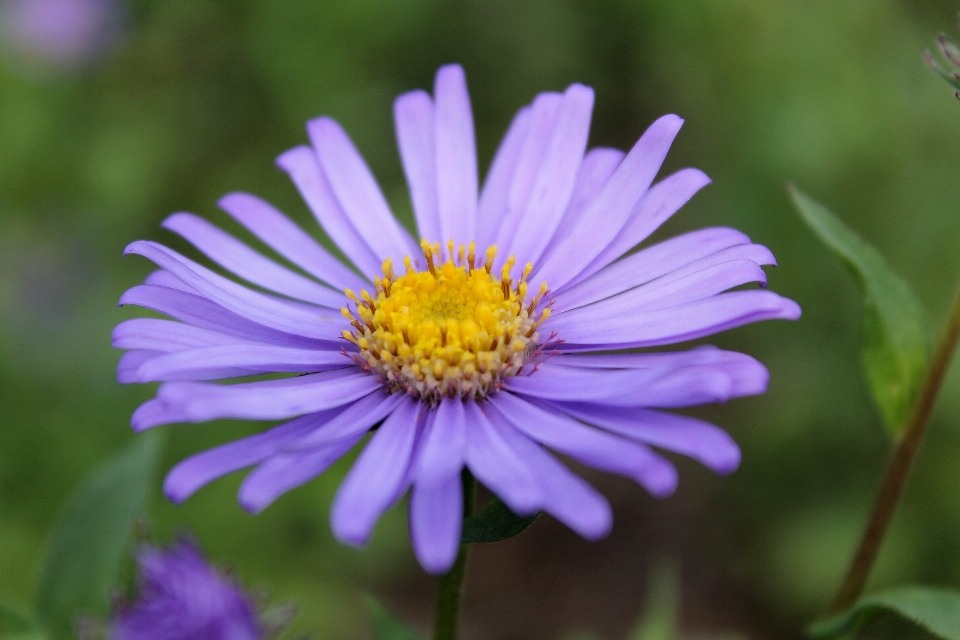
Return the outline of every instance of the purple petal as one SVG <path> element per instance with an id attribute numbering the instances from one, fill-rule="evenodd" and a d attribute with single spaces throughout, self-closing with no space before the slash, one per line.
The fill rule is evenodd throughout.
<path id="1" fill-rule="evenodd" d="M 279 331 L 259 324 L 226 309 L 206 298 L 166 287 L 150 285 L 139 285 L 128 290 L 120 297 L 119 306 L 129 304 L 144 307 L 168 315 L 189 325 L 230 335 L 243 339 L 287 346 L 298 346 L 306 348 L 341 348 L 343 341 L 318 340 Z"/>
<path id="2" fill-rule="evenodd" d="M 188 421 L 188 417 L 181 408 L 169 405 L 158 398 L 153 398 L 140 405 L 133 413 L 131 417 L 131 428 L 138 433 L 150 428 L 160 425 Z"/>
<path id="3" fill-rule="evenodd" d="M 437 199 L 440 225 L 441 237 L 433 240 L 444 242 L 452 238 L 458 244 L 467 244 L 473 240 L 475 234 L 478 185 L 478 177 L 473 120 L 465 76 L 462 68 L 458 65 L 447 65 L 440 68 L 436 74 L 434 93 L 436 104 L 435 116 L 436 182 L 438 195 Z"/>
<path id="4" fill-rule="evenodd" d="M 544 493 L 544 509 L 586 539 L 594 540 L 607 536 L 612 525 L 612 514 L 608 502 L 586 482 L 574 474 L 541 447 L 514 428 L 495 406 L 491 406 L 488 416 L 493 424 L 499 423 L 510 427 L 501 431 L 508 443 L 521 457 L 533 472 Z"/>
<path id="5" fill-rule="evenodd" d="M 381 259 L 391 257 L 396 265 L 402 264 L 405 255 L 417 256 L 418 247 L 394 217 L 370 170 L 345 132 L 333 119 L 322 117 L 307 122 L 307 129 L 309 137 L 331 188 L 349 221 L 377 257 Z"/>
<path id="6" fill-rule="evenodd" d="M 467 423 L 465 457 L 468 466 L 474 475 L 516 513 L 523 515 L 534 513 L 545 505 L 544 491 L 523 457 L 509 442 L 503 431 L 515 429 L 510 424 L 498 419 L 491 420 L 475 402 L 466 403 Z"/>
<path id="7" fill-rule="evenodd" d="M 334 257 L 317 242 L 276 208 L 258 197 L 244 193 L 230 193 L 219 200 L 219 206 L 268 246 L 282 256 L 308 273 L 340 290 L 350 288 L 357 291 L 370 284 Z"/>
<path id="8" fill-rule="evenodd" d="M 220 276 L 167 248 L 153 242 L 137 241 L 126 247 L 125 254 L 132 253 L 142 255 L 172 273 L 212 301 L 227 309 L 261 324 L 285 332 L 312 338 L 336 340 L 345 326 L 345 319 L 339 314 L 317 307 L 315 312 L 308 311 L 303 307 L 282 301 L 251 290 Z"/>
<path id="9" fill-rule="evenodd" d="M 646 447 L 586 426 L 555 411 L 522 399 L 510 393 L 502 392 L 493 397 L 492 403 L 517 429 L 541 443 L 597 469 L 619 474 L 634 479 L 656 497 L 664 497 L 673 493 L 677 483 L 677 473 L 672 464 Z"/>
<path id="10" fill-rule="evenodd" d="M 429 95 L 423 91 L 414 91 L 399 96 L 394 103 L 394 118 L 397 138 L 403 166 L 410 191 L 411 199 L 420 237 L 438 241 L 442 238 L 438 209 L 437 170 L 435 159 L 434 126 L 434 105 Z"/>
<path id="11" fill-rule="evenodd" d="M 425 429 L 415 476 L 417 481 L 426 484 L 439 481 L 453 475 L 458 475 L 462 469 L 467 426 L 465 415 L 465 402 L 457 398 L 444 398 L 436 410 L 431 424 Z"/>
<path id="12" fill-rule="evenodd" d="M 325 471 L 355 445 L 363 436 L 363 432 L 352 437 L 313 451 L 294 453 L 282 453 L 274 456 L 262 463 L 245 478 L 238 491 L 238 499 L 242 508 L 257 515 L 283 494 L 313 479 Z"/>
<path id="13" fill-rule="evenodd" d="M 282 372 L 313 372 L 353 366 L 353 361 L 343 352 L 297 349 L 266 345 L 235 344 L 203 347 L 176 352 L 153 358 L 143 364 L 137 372 L 138 382 L 149 382 L 170 380 L 177 376 L 213 369 L 241 368 L 261 373 Z"/>
<path id="14" fill-rule="evenodd" d="M 612 242 L 627 222 L 633 209 L 648 189 L 683 121 L 677 116 L 670 115 L 662 117 L 651 125 L 627 155 L 598 195 L 589 206 L 568 236 L 559 243 L 553 253 L 546 257 L 539 271 L 534 271 L 534 279 L 547 281 L 553 288 L 558 289 L 575 277 Z"/>
<path id="15" fill-rule="evenodd" d="M 112 343 L 115 348 L 124 349 L 147 349 L 159 352 L 169 352 L 209 346 L 244 343 L 241 339 L 227 334 L 197 327 L 175 321 L 150 318 L 136 318 L 122 322 L 115 327 L 112 333 Z"/>
<path id="16" fill-rule="evenodd" d="M 121 355 L 117 368 L 117 382 L 123 384 L 137 383 L 137 370 L 142 364 L 150 359 L 162 354 L 161 352 L 153 350 L 141 350 L 137 350 L 129 351 Z"/>
<path id="17" fill-rule="evenodd" d="M 670 344 L 695 339 L 761 320 L 776 319 L 797 320 L 800 316 L 800 308 L 795 302 L 768 291 L 737 291 L 721 294 L 674 307 L 655 311 L 615 316 L 600 312 L 590 312 L 596 304 L 564 314 L 550 328 L 565 342 L 555 345 L 563 351 L 586 351 L 602 349 L 622 349 Z"/>
<path id="18" fill-rule="evenodd" d="M 144 279 L 143 284 L 168 287 L 196 295 L 198 292 L 184 283 L 171 273 L 162 269 L 153 271 Z"/>
<path id="19" fill-rule="evenodd" d="M 583 421 L 632 439 L 688 456 L 697 460 L 715 472 L 725 474 L 733 472 L 739 465 L 741 457 L 739 448 L 735 442 L 726 432 L 712 424 L 689 417 L 641 409 L 624 410 L 616 407 L 574 403 L 555 403 L 554 406 L 571 416 Z"/>
<path id="20" fill-rule="evenodd" d="M 281 266 L 265 257 L 208 222 L 189 213 L 177 213 L 168 217 L 161 226 L 178 234 L 220 265 L 251 283 L 292 298 L 336 309 L 345 305 L 345 299 L 342 292 L 331 289 Z"/>
<path id="21" fill-rule="evenodd" d="M 584 279 L 618 258 L 645 239 L 682 206 L 699 190 L 711 182 L 704 173 L 696 169 L 688 168 L 679 171 L 664 179 L 652 187 L 635 206 L 627 222 L 622 229 L 599 255 L 577 276 L 576 280 Z"/>
<path id="22" fill-rule="evenodd" d="M 496 152 L 483 185 L 478 204 L 476 227 L 476 240 L 478 249 L 482 250 L 495 243 L 502 219 L 507 214 L 507 203 L 516 168 L 530 124 L 531 112 L 530 107 L 525 107 L 516 114 Z"/>
<path id="23" fill-rule="evenodd" d="M 354 227 L 334 193 L 327 177 L 314 150 L 305 146 L 299 146 L 288 151 L 278 157 L 275 163 L 290 176 L 310 209 L 320 224 L 336 245 L 359 270 L 369 279 L 379 274 L 383 257 L 378 255 L 366 242 Z"/>
<path id="24" fill-rule="evenodd" d="M 373 376 L 363 373 L 351 373 L 357 369 L 344 369 L 283 379 L 228 385 L 193 382 L 164 383 L 158 390 L 158 399 L 180 412 L 192 423 L 222 418 L 263 419 L 282 419 L 344 405 L 367 395 L 380 387 L 380 382 Z"/>
<path id="25" fill-rule="evenodd" d="M 164 494 L 170 501 L 180 504 L 201 488 L 212 481 L 228 474 L 259 463 L 281 451 L 284 445 L 296 441 L 312 431 L 321 427 L 342 409 L 338 408 L 318 413 L 306 415 L 261 433 L 225 444 L 192 456 L 180 462 L 168 473 L 164 482 Z"/>
<path id="26" fill-rule="evenodd" d="M 292 452 L 303 451 L 325 446 L 342 439 L 348 439 L 365 432 L 393 412 L 399 405 L 405 396 L 401 394 L 390 394 L 381 389 L 362 398 L 342 411 L 321 428 L 310 433 L 300 440 L 286 445 L 286 449 Z"/>
<path id="27" fill-rule="evenodd" d="M 751 259 L 759 265 L 776 264 L 772 255 L 764 246 L 749 244 L 749 239 L 741 233 L 731 229 L 717 228 L 702 230 L 682 235 L 645 249 L 613 264 L 568 289 L 553 295 L 554 308 L 557 313 L 604 299 L 682 269 L 696 269 L 726 260 L 740 258 Z M 683 271 L 678 275 L 684 275 L 690 271 Z"/>
<path id="28" fill-rule="evenodd" d="M 552 133 L 563 102 L 563 95 L 553 92 L 537 94 L 530 109 L 529 123 L 510 179 L 510 186 L 504 214 L 496 231 L 496 244 L 502 248 L 510 245 L 522 220 L 541 165 L 550 143 Z M 499 253 L 498 266 L 504 262 L 508 254 L 506 251 Z"/>
<path id="29" fill-rule="evenodd" d="M 367 542 L 378 518 L 395 501 L 408 477 L 408 469 L 420 428 L 418 424 L 423 407 L 406 395 L 400 405 L 381 425 L 362 452 L 338 490 L 331 509 L 331 524 L 334 535 L 341 542 L 354 546 L 362 546 Z"/>
<path id="30" fill-rule="evenodd" d="M 547 400 L 562 400 L 609 403 L 629 402 L 629 399 L 644 391 L 652 383 L 665 375 L 672 369 L 682 366 L 683 359 L 676 359 L 659 366 L 642 369 L 620 370 L 584 369 L 559 366 L 549 363 L 542 365 L 531 375 L 510 377 L 505 380 L 505 387 L 514 392 Z"/>
<path id="31" fill-rule="evenodd" d="M 434 574 L 442 574 L 449 570 L 456 558 L 460 545 L 461 530 L 463 515 L 463 491 L 460 473 L 427 482 L 415 482 L 411 496 L 409 516 L 411 541 L 416 555 L 420 563 L 427 572 Z"/>
<path id="32" fill-rule="evenodd" d="M 618 149 L 599 147 L 591 150 L 586 153 L 578 170 L 570 200 L 559 226 L 544 251 L 544 255 L 550 255 L 559 243 L 568 236 L 577 224 L 590 203 L 599 193 L 622 161 L 626 154 Z"/>
<path id="33" fill-rule="evenodd" d="M 723 366 L 729 363 L 739 363 L 743 358 L 756 362 L 750 356 L 737 352 L 721 350 L 712 345 L 701 345 L 689 350 L 672 352 L 653 352 L 622 354 L 561 354 L 551 357 L 548 364 L 560 367 L 615 369 L 641 369 L 668 366 L 672 367 L 702 365 L 718 365 Z"/>
<path id="34" fill-rule="evenodd" d="M 586 148 L 594 99 L 593 90 L 580 84 L 572 84 L 566 91 L 546 150 L 517 228 L 510 242 L 503 247 L 507 253 L 516 255 L 521 264 L 535 262 L 539 259 L 560 223 L 572 195 L 576 176 Z"/>

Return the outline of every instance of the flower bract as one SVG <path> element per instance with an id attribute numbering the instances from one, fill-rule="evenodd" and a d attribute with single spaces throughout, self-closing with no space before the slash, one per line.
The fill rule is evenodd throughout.
<path id="1" fill-rule="evenodd" d="M 193 214 L 176 213 L 163 224 L 246 284 L 241 284 L 153 241 L 134 242 L 126 251 L 150 258 L 160 269 L 124 294 L 120 303 L 152 308 L 170 319 L 132 318 L 114 329 L 114 345 L 125 350 L 118 374 L 122 382 L 162 382 L 155 397 L 138 408 L 131 422 L 137 431 L 168 423 L 219 419 L 286 420 L 277 427 L 190 457 L 173 468 L 164 483 L 167 496 L 178 503 L 217 477 L 252 466 L 238 493 L 242 507 L 257 513 L 285 492 L 312 479 L 371 434 L 334 499 L 330 521 L 337 539 L 357 547 L 367 542 L 380 515 L 410 491 L 410 533 L 417 557 L 429 572 L 449 569 L 459 545 L 463 500 L 461 471 L 465 467 L 519 515 L 545 510 L 590 540 L 604 536 L 611 527 L 610 507 L 602 496 L 554 456 L 555 451 L 584 464 L 634 479 L 656 497 L 670 495 L 678 482 L 675 468 L 656 448 L 691 456 L 721 474 L 738 466 L 740 451 L 725 431 L 703 421 L 663 411 L 764 392 L 769 378 L 765 367 L 747 355 L 703 346 L 684 351 L 655 352 L 652 347 L 689 341 L 758 320 L 799 318 L 797 304 L 763 288 L 735 289 L 767 280 L 761 266 L 774 264 L 772 253 L 732 228 L 707 228 L 631 252 L 710 180 L 697 169 L 684 169 L 653 183 L 682 120 L 670 114 L 653 123 L 629 152 L 587 146 L 594 93 L 584 85 L 538 95 L 511 122 L 480 188 L 471 111 L 463 70 L 454 64 L 438 70 L 433 96 L 421 90 L 401 95 L 394 104 L 397 138 L 418 228 L 413 235 L 394 218 L 371 172 L 341 126 L 325 116 L 307 123 L 310 144 L 286 151 L 276 162 L 291 178 L 320 225 L 350 263 L 341 263 L 309 234 L 264 200 L 241 192 L 222 198 L 220 206 L 274 255 L 269 256 Z"/>

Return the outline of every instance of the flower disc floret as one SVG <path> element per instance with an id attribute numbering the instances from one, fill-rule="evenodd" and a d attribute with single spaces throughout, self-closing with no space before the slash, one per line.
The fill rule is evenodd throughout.
<path id="1" fill-rule="evenodd" d="M 378 376 L 394 391 L 401 391 L 430 402 L 439 402 L 444 396 L 481 399 L 496 391 L 504 378 L 518 374 L 536 352 L 539 341 L 538 327 L 550 314 L 550 308 L 536 309 L 548 289 L 544 282 L 535 296 L 528 300 L 528 278 L 533 268 L 532 262 L 527 264 L 516 282 L 510 277 L 516 261 L 511 255 L 497 275 L 492 271 L 497 247 L 487 249 L 484 265 L 477 265 L 474 242 L 455 251 L 451 240 L 444 257 L 439 243 L 421 242 L 426 268 L 418 270 L 409 255 L 404 259 L 406 274 L 396 276 L 390 259 L 382 264 L 383 277 L 376 277 L 374 295 L 362 290 L 359 297 L 349 289 L 344 292 L 355 303 L 355 310 L 341 309 L 354 327 L 354 332 L 345 331 L 342 336 L 360 348 L 354 358 L 363 369 Z"/>

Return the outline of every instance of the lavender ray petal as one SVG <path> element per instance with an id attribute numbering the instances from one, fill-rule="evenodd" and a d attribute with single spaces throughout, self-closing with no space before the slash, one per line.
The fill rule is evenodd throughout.
<path id="1" fill-rule="evenodd" d="M 253 284 L 289 297 L 334 309 L 344 306 L 345 300 L 343 293 L 329 288 L 279 265 L 203 219 L 187 213 L 177 213 L 168 217 L 161 226 L 181 236 L 214 261 L 235 274 Z"/>
<path id="2" fill-rule="evenodd" d="M 285 445 L 285 449 L 294 453 L 326 446 L 339 440 L 351 438 L 355 435 L 362 434 L 392 413 L 401 403 L 404 394 L 389 394 L 381 388 L 362 398 L 342 411 L 321 428 L 309 433 L 301 439 Z"/>
<path id="3" fill-rule="evenodd" d="M 437 200 L 441 237 L 437 239 L 443 243 L 452 238 L 456 244 L 467 244 L 474 240 L 476 225 L 476 213 L 478 193 L 478 174 L 473 119 L 464 71 L 459 65 L 447 65 L 440 68 L 436 74 L 434 91 L 435 101 L 435 147 Z"/>
<path id="4" fill-rule="evenodd" d="M 495 244 L 501 222 L 507 211 L 507 203 L 516 166 L 530 125 L 531 111 L 530 107 L 525 107 L 517 112 L 497 150 L 485 179 L 478 203 L 476 226 L 476 240 L 478 249 L 482 251 L 489 246 Z"/>
<path id="5" fill-rule="evenodd" d="M 128 246 L 124 252 L 142 255 L 172 273 L 218 305 L 261 324 L 282 331 L 315 339 L 336 340 L 344 329 L 349 327 L 342 315 L 318 307 L 311 313 L 304 308 L 248 289 L 214 273 L 161 245 L 146 241 L 137 241 Z"/>
<path id="6" fill-rule="evenodd" d="M 119 360 L 117 368 L 117 379 L 118 383 L 125 384 L 136 383 L 138 382 L 136 373 L 138 368 L 145 362 L 162 354 L 160 351 L 144 349 L 137 349 L 122 354 Z"/>
<path id="7" fill-rule="evenodd" d="M 352 437 L 313 451 L 277 454 L 264 461 L 245 478 L 238 491 L 238 500 L 242 508 L 251 513 L 258 514 L 283 494 L 306 483 L 324 472 L 363 438 L 363 432 Z"/>
<path id="8" fill-rule="evenodd" d="M 674 369 L 683 366 L 684 360 L 680 357 L 662 365 L 643 369 L 618 370 L 587 369 L 558 366 L 551 362 L 541 365 L 534 374 L 527 376 L 516 376 L 505 379 L 505 388 L 517 393 L 547 400 L 561 400 L 614 403 L 625 398 L 631 398 L 645 390 L 648 386 Z"/>
<path id="9" fill-rule="evenodd" d="M 230 193 L 219 200 L 219 206 L 264 243 L 283 257 L 313 276 L 339 290 L 350 288 L 357 291 L 371 284 L 342 263 L 286 216 L 267 202 L 253 195 L 244 193 Z"/>
<path id="10" fill-rule="evenodd" d="M 721 294 L 670 308 L 655 311 L 616 316 L 589 312 L 593 305 L 563 315 L 563 322 L 552 323 L 551 327 L 564 342 L 554 346 L 565 352 L 621 349 L 663 345 L 692 340 L 754 322 L 772 319 L 799 319 L 801 311 L 795 302 L 768 291 L 737 291 Z"/>
<path id="11" fill-rule="evenodd" d="M 355 546 L 362 546 L 367 542 L 378 518 L 396 499 L 408 478 L 408 471 L 419 429 L 418 422 L 422 407 L 406 395 L 400 404 L 375 433 L 342 483 L 334 499 L 331 510 L 331 524 L 334 535 L 341 542 Z"/>
<path id="12" fill-rule="evenodd" d="M 622 229 L 607 246 L 573 281 L 579 281 L 591 275 L 612 262 L 648 237 L 654 231 L 692 198 L 695 193 L 712 181 L 705 174 L 697 169 L 687 168 L 674 173 L 653 186 L 636 205 Z"/>
<path id="13" fill-rule="evenodd" d="M 164 482 L 164 494 L 170 501 L 180 504 L 205 485 L 228 474 L 259 463 L 279 453 L 285 444 L 301 439 L 307 434 L 321 427 L 340 412 L 340 407 L 322 412 L 305 415 L 264 432 L 222 445 L 194 455 L 175 465 L 167 475 Z"/>
<path id="14" fill-rule="evenodd" d="M 242 339 L 286 346 L 323 349 L 338 349 L 344 346 L 342 341 L 320 340 L 292 334 L 267 327 L 228 310 L 206 298 L 170 288 L 151 285 L 139 285 L 128 290 L 120 297 L 119 306 L 130 304 L 147 308 L 167 315 L 189 325 L 237 337 Z"/>
<path id="15" fill-rule="evenodd" d="M 625 437 L 691 457 L 717 473 L 724 474 L 732 473 L 739 465 L 741 458 L 740 450 L 736 443 L 725 431 L 714 425 L 694 418 L 644 409 L 634 409 L 628 412 L 616 407 L 578 403 L 554 403 L 555 407 L 575 418 Z"/>
<path id="16" fill-rule="evenodd" d="M 187 417 L 183 411 L 164 402 L 159 398 L 153 398 L 141 404 L 131 415 L 131 428 L 138 433 L 153 427 L 161 425 L 188 421 Z"/>
<path id="17" fill-rule="evenodd" d="M 538 261 L 560 223 L 572 195 L 576 176 L 586 149 L 594 98 L 593 90 L 581 84 L 573 84 L 566 91 L 543 158 L 535 179 L 522 216 L 510 243 L 504 246 L 506 253 L 516 255 L 521 264 Z"/>
<path id="18" fill-rule="evenodd" d="M 378 258 L 391 257 L 395 264 L 401 264 L 405 255 L 415 256 L 418 252 L 418 247 L 394 217 L 372 173 L 346 133 L 333 119 L 321 117 L 307 122 L 308 135 L 332 190 L 348 220 Z"/>
<path id="19" fill-rule="evenodd" d="M 489 418 L 476 403 L 467 403 L 466 415 L 469 428 L 466 432 L 465 461 L 474 476 L 500 498 L 516 513 L 523 515 L 532 514 L 545 505 L 544 492 L 529 466 L 517 450 L 509 443 L 509 439 L 502 432 L 513 427 L 501 420 Z"/>
<path id="20" fill-rule="evenodd" d="M 599 147 L 590 150 L 585 155 L 576 176 L 569 203 L 557 228 L 544 251 L 544 255 L 550 255 L 561 241 L 569 235 L 577 224 L 590 203 L 599 193 L 627 154 L 617 149 Z"/>
<path id="21" fill-rule="evenodd" d="M 414 482 L 410 504 L 410 532 L 413 548 L 420 563 L 427 572 L 434 574 L 441 574 L 447 572 L 455 561 L 460 545 L 463 508 L 463 491 L 461 477 L 459 473 L 427 482 Z"/>
<path id="22" fill-rule="evenodd" d="M 177 376 L 211 370 L 236 368 L 254 373 L 287 372 L 308 373 L 353 366 L 353 362 L 344 352 L 298 349 L 265 345 L 234 344 L 230 345 L 201 347 L 163 355 L 144 362 L 137 371 L 138 382 L 150 382 L 170 380 Z"/>
<path id="23" fill-rule="evenodd" d="M 434 413 L 434 418 L 424 431 L 423 443 L 419 449 L 419 456 L 415 473 L 415 481 L 427 484 L 438 482 L 442 479 L 460 473 L 463 465 L 467 426 L 465 415 L 465 403 L 458 398 L 444 398 Z"/>
<path id="24" fill-rule="evenodd" d="M 564 353 L 551 357 L 548 364 L 560 367 L 613 369 L 643 369 L 652 367 L 721 364 L 738 361 L 742 358 L 750 358 L 743 353 L 721 350 L 711 345 L 700 345 L 689 350 L 672 352 L 653 352 L 622 354 L 570 354 Z"/>
<path id="25" fill-rule="evenodd" d="M 544 156 L 549 146 L 551 135 L 557 120 L 563 101 L 563 95 L 553 92 L 546 92 L 537 95 L 530 108 L 529 123 L 512 172 L 505 211 L 496 230 L 495 243 L 498 247 L 505 247 L 510 245 L 523 218 Z M 509 255 L 505 250 L 499 254 L 495 264 L 499 268 Z"/>
<path id="26" fill-rule="evenodd" d="M 168 287 L 196 295 L 199 293 L 196 290 L 190 287 L 166 270 L 160 269 L 152 271 L 144 280 L 142 284 Z"/>
<path id="27" fill-rule="evenodd" d="M 351 373 L 351 368 L 291 378 L 227 385 L 193 382 L 176 382 L 162 384 L 158 391 L 158 398 L 181 413 L 191 422 L 201 422 L 220 418 L 267 419 L 282 419 L 344 405 L 365 396 L 381 386 L 374 377 L 364 373 Z"/>
<path id="28" fill-rule="evenodd" d="M 636 481 L 656 497 L 664 497 L 674 493 L 677 483 L 677 472 L 672 464 L 645 446 L 584 425 L 538 402 L 524 400 L 510 393 L 503 392 L 496 395 L 491 402 L 516 428 L 538 442 L 598 469 L 626 476 Z"/>
<path id="29" fill-rule="evenodd" d="M 555 313 L 559 313 L 604 299 L 669 274 L 700 265 L 707 265 L 730 258 L 748 258 L 761 265 L 776 264 L 771 253 L 764 246 L 751 244 L 745 235 L 732 229 L 720 228 L 710 228 L 685 234 L 644 249 L 609 266 L 575 285 L 553 295 Z"/>
<path id="30" fill-rule="evenodd" d="M 442 239 L 438 206 L 437 172 L 434 135 L 435 122 L 433 101 L 425 91 L 412 91 L 398 97 L 394 103 L 394 119 L 398 144 L 420 237 L 438 241 Z"/>
<path id="31" fill-rule="evenodd" d="M 245 341 L 235 336 L 170 320 L 147 318 L 136 318 L 120 322 L 111 333 L 113 347 L 121 349 L 147 349 L 165 353 L 200 347 L 233 344 L 243 344 Z"/>
<path id="32" fill-rule="evenodd" d="M 544 493 L 543 509 L 585 538 L 592 540 L 603 538 L 608 534 L 612 525 L 612 512 L 606 500 L 586 482 L 574 474 L 540 446 L 512 426 L 507 419 L 493 405 L 487 414 L 492 423 L 507 426 L 502 432 L 508 443 L 532 470 Z"/>
<path id="33" fill-rule="evenodd" d="M 277 157 L 276 164 L 289 175 L 313 214 L 325 231 L 338 247 L 366 278 L 371 280 L 379 273 L 383 257 L 378 255 L 366 242 L 359 232 L 355 229 L 336 196 L 314 150 L 305 146 L 298 146 Z"/>
<path id="34" fill-rule="evenodd" d="M 612 242 L 627 222 L 633 209 L 647 191 L 683 121 L 677 116 L 669 115 L 662 117 L 651 125 L 627 155 L 598 195 L 591 203 L 571 232 L 542 263 L 540 269 L 533 274 L 536 280 L 544 280 L 557 290 L 575 277 L 601 253 L 606 246 Z"/>

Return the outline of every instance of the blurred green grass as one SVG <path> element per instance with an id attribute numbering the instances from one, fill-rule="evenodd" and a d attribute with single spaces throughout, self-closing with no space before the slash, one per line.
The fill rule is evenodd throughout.
<path id="1" fill-rule="evenodd" d="M 684 600 L 694 632 L 738 624 L 761 635 L 790 637 L 827 602 L 856 539 L 886 455 L 886 438 L 859 369 L 859 300 L 851 279 L 797 219 L 783 189 L 789 179 L 829 206 L 878 248 L 914 287 L 938 328 L 960 271 L 960 103 L 920 59 L 939 30 L 953 35 L 957 5 L 946 1 L 726 0 L 628 2 L 619 0 L 350 2 L 173 0 L 130 4 L 125 37 L 114 52 L 83 73 L 37 78 L 24 73 L 12 56 L 0 61 L 0 599 L 28 602 L 48 531 L 72 485 L 131 438 L 129 414 L 153 389 L 116 385 L 109 332 L 117 322 L 138 312 L 114 307 L 118 295 L 150 271 L 144 260 L 120 256 L 126 243 L 143 237 L 176 243 L 156 225 L 172 211 L 188 210 L 225 224 L 215 199 L 232 189 L 257 193 L 308 225 L 307 209 L 271 160 L 283 150 L 305 141 L 304 120 L 324 113 L 337 118 L 354 138 L 396 209 L 409 220 L 409 206 L 392 132 L 391 101 L 400 91 L 430 86 L 436 66 L 455 60 L 465 65 L 472 95 L 482 167 L 488 162 L 511 115 L 537 92 L 583 81 L 598 90 L 591 143 L 628 148 L 655 116 L 674 111 L 687 120 L 664 169 L 698 166 L 715 180 L 657 234 L 657 238 L 712 224 L 735 226 L 775 251 L 781 266 L 769 274 L 772 288 L 800 302 L 803 320 L 742 328 L 709 342 L 755 354 L 771 368 L 769 394 L 697 412 L 728 428 L 744 448 L 744 466 L 728 480 L 683 463 L 680 494 L 669 502 L 655 505 L 636 488 L 613 484 L 618 523 L 632 523 L 633 514 L 668 520 L 653 536 L 633 536 L 619 524 L 616 539 L 595 546 L 600 555 L 670 553 L 682 559 L 691 592 Z M 296 628 L 340 639 L 367 634 L 357 589 L 394 594 L 417 620 L 427 619 L 430 603 L 419 595 L 425 583 L 410 553 L 402 508 L 382 521 L 370 549 L 357 554 L 334 543 L 327 524 L 330 499 L 348 465 L 342 463 L 323 478 L 293 492 L 255 519 L 238 509 L 234 496 L 240 477 L 220 481 L 177 508 L 156 497 L 152 524 L 161 538 L 185 526 L 195 530 L 214 559 L 234 564 L 243 578 L 301 606 Z M 960 380 L 954 367 L 874 581 L 877 587 L 907 580 L 960 585 Z M 590 610 L 548 611 L 524 600 L 546 638 L 558 627 L 624 635 L 640 606 L 646 578 L 610 570 L 608 588 L 624 594 Z M 169 427 L 163 469 L 190 453 L 259 429 L 261 425 L 223 423 Z M 477 637 L 535 637 L 510 626 L 522 612 L 493 616 L 486 600 L 468 601 L 468 621 Z M 725 616 L 708 597 L 711 583 L 737 584 L 738 614 Z M 518 564 L 501 568 L 520 583 L 537 579 Z M 579 572 L 574 565 L 567 582 L 551 588 L 577 592 Z"/>

